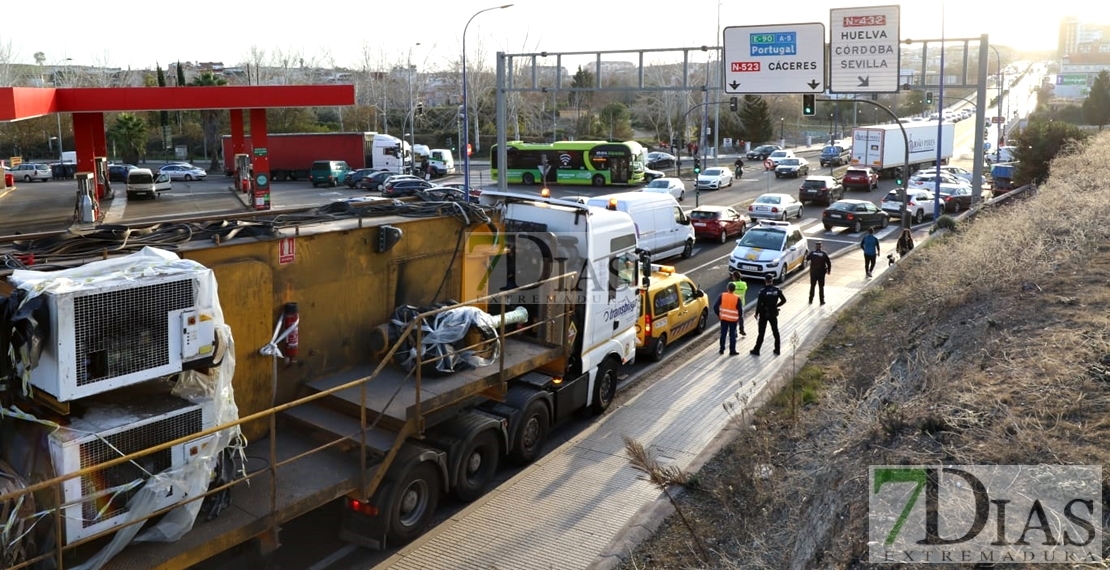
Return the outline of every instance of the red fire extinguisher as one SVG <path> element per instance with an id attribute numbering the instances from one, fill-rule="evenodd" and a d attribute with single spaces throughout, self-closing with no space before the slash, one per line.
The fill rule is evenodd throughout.
<path id="1" fill-rule="evenodd" d="M 283 327 L 288 331 L 285 340 L 285 348 L 284 353 L 285 357 L 291 360 L 295 359 L 298 353 L 299 337 L 299 313 L 297 303 L 291 302 L 284 305 Z"/>

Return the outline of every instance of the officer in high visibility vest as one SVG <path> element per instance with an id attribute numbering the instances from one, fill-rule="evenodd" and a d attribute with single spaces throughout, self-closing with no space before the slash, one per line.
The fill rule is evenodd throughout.
<path id="1" fill-rule="evenodd" d="M 744 302 L 746 297 L 748 286 L 739 272 L 733 270 L 730 274 L 731 283 L 735 286 L 734 293 L 739 297 L 740 301 L 739 305 L 740 315 L 739 323 L 738 327 L 740 336 L 746 336 L 744 329 Z"/>
<path id="2" fill-rule="evenodd" d="M 735 285 L 730 282 L 727 286 L 727 290 L 722 293 L 714 305 L 714 310 L 720 321 L 720 343 L 719 354 L 724 355 L 726 335 L 729 341 L 730 355 L 737 355 L 736 345 L 737 337 L 737 328 L 740 318 L 741 300 L 735 293 Z"/>

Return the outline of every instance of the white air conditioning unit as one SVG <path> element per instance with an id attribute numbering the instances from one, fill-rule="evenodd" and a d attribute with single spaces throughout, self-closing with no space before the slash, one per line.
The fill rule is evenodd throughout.
<path id="1" fill-rule="evenodd" d="M 30 373 L 30 384 L 63 402 L 75 400 L 182 371 L 184 364 L 212 356 L 215 348 L 215 324 L 212 307 L 198 306 L 198 301 L 212 299 L 212 292 L 200 290 L 208 287 L 209 270 L 202 270 L 122 280 L 59 293 L 44 292 L 49 313 L 48 334 L 39 363 Z"/>
<path id="2" fill-rule="evenodd" d="M 62 476 L 215 427 L 214 406 L 194 404 L 161 391 L 127 389 L 84 400 L 81 407 L 88 406 L 80 418 L 72 418 L 69 425 L 50 434 L 49 447 L 56 475 Z M 119 526 L 127 520 L 128 502 L 142 486 L 126 487 L 129 483 L 185 464 L 190 458 L 212 456 L 217 439 L 215 433 L 164 450 L 67 480 L 63 486 L 63 515 L 65 523 L 65 543 L 69 544 Z M 192 497 L 174 496 L 172 490 L 168 496 L 159 496 L 151 512 L 182 502 Z"/>

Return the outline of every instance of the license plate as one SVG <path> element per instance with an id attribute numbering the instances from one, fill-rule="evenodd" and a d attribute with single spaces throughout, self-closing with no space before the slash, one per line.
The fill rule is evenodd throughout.
<path id="1" fill-rule="evenodd" d="M 768 206 L 757 206 L 757 211 L 770 211 L 770 207 Z"/>
<path id="2" fill-rule="evenodd" d="M 840 214 L 836 214 L 834 213 L 829 216 L 832 218 L 839 218 L 837 219 L 844 217 Z"/>
<path id="3" fill-rule="evenodd" d="M 746 264 L 742 264 L 741 263 L 740 268 L 744 270 L 755 271 L 759 271 L 760 267 L 758 266 Z"/>
<path id="4" fill-rule="evenodd" d="M 693 225 L 695 227 L 706 227 L 706 224 L 701 222 L 694 222 Z"/>

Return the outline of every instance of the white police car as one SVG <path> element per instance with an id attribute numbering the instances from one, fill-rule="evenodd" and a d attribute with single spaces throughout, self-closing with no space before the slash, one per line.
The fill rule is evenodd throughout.
<path id="1" fill-rule="evenodd" d="M 729 259 L 729 270 L 739 272 L 744 278 L 761 279 L 770 274 L 779 284 L 784 281 L 788 273 L 796 269 L 804 269 L 809 251 L 807 238 L 797 225 L 780 221 L 760 220 L 758 225 L 749 229 L 737 243 Z"/>

